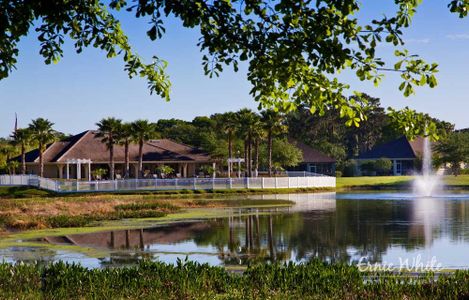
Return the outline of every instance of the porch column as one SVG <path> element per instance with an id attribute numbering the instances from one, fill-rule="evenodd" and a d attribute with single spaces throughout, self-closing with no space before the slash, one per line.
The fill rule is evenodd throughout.
<path id="1" fill-rule="evenodd" d="M 77 161 L 77 177 L 76 175 L 77 179 L 76 177 L 77 180 L 81 179 L 81 162 L 79 161 Z"/>
<path id="2" fill-rule="evenodd" d="M 395 160 L 391 161 L 393 162 L 393 175 L 398 175 L 396 174 L 397 172 L 397 161 Z"/>
<path id="3" fill-rule="evenodd" d="M 70 174 L 69 163 L 67 160 L 66 167 L 66 179 L 69 180 L 70 178 Z"/>
<path id="4" fill-rule="evenodd" d="M 134 176 L 136 179 L 139 178 L 138 164 L 134 164 L 133 167 L 134 165 L 134 175 L 136 176 Z"/>
<path id="5" fill-rule="evenodd" d="M 182 165 L 180 164 L 178 164 L 178 175 L 179 173 L 180 177 L 183 177 L 182 170 Z"/>
<path id="6" fill-rule="evenodd" d="M 62 179 L 63 177 L 63 171 L 64 165 L 60 164 L 58 165 L 57 165 L 59 172 L 59 179 Z"/>
<path id="7" fill-rule="evenodd" d="M 241 178 L 241 161 L 242 160 L 238 159 L 238 178 Z"/>
<path id="8" fill-rule="evenodd" d="M 91 181 L 91 161 L 88 161 L 88 181 Z"/>
<path id="9" fill-rule="evenodd" d="M 217 177 L 216 176 L 216 163 L 214 162 L 212 163 L 213 173 L 213 178 Z"/>
<path id="10" fill-rule="evenodd" d="M 188 173 L 187 168 L 188 168 L 188 164 L 187 163 L 183 165 L 183 177 L 186 178 L 188 177 Z"/>

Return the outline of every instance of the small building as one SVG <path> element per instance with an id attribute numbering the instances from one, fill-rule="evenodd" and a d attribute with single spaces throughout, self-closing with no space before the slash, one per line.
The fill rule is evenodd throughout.
<path id="1" fill-rule="evenodd" d="M 97 135 L 98 131 L 88 130 L 60 141 L 49 144 L 43 154 L 44 170 L 44 177 L 50 178 L 79 179 L 90 179 L 92 171 L 101 168 L 109 170 L 109 150 Z M 167 165 L 171 167 L 177 177 L 192 177 L 196 175 L 200 166 L 213 164 L 211 157 L 200 150 L 168 139 L 148 140 L 143 147 L 143 171 L 149 176 L 156 174 L 156 168 L 161 165 Z M 115 174 L 117 178 L 125 176 L 125 153 L 124 146 L 115 144 L 114 151 Z M 27 174 L 39 174 L 39 151 L 36 149 L 26 153 Z M 138 144 L 129 144 L 130 177 L 136 177 L 138 172 L 139 148 Z M 13 158 L 21 163 L 21 156 Z"/>
<path id="2" fill-rule="evenodd" d="M 365 162 L 385 158 L 391 160 L 392 164 L 392 168 L 389 173 L 396 176 L 403 175 L 411 175 L 419 166 L 418 161 L 420 161 L 423 155 L 424 143 L 424 138 L 418 137 L 411 141 L 404 136 L 403 136 L 395 140 L 379 145 L 368 151 L 361 154 L 357 159 L 358 167 Z"/>
<path id="3" fill-rule="evenodd" d="M 288 171 L 303 171 L 322 174 L 335 176 L 336 166 L 336 160 L 330 157 L 314 148 L 299 141 L 290 139 L 289 142 L 295 146 L 302 151 L 303 155 L 303 160 L 298 166 L 289 168 L 288 167 Z"/>

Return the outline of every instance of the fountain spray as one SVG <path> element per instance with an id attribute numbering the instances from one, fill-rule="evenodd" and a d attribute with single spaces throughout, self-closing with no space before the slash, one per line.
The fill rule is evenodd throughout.
<path id="1" fill-rule="evenodd" d="M 431 197 L 437 189 L 441 186 L 439 177 L 433 172 L 432 165 L 432 156 L 431 143 L 429 138 L 426 133 L 423 141 L 422 174 L 418 175 L 414 182 L 414 192 L 417 196 L 422 197 Z"/>

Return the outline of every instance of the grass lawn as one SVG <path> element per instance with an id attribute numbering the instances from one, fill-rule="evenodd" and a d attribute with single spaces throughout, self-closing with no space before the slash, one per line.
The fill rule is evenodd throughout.
<path id="1" fill-rule="evenodd" d="M 369 177 L 365 176 L 360 177 L 341 177 L 337 178 L 337 188 L 365 187 L 370 186 L 370 187 L 375 186 L 386 186 L 403 185 L 407 185 L 411 183 L 414 177 L 412 176 L 371 176 Z"/>
<path id="2" fill-rule="evenodd" d="M 391 187 L 396 186 L 396 187 L 409 185 L 413 182 L 414 176 L 373 176 L 369 177 L 341 177 L 337 178 L 337 188 L 350 188 L 357 187 L 368 188 L 379 187 Z M 449 175 L 442 177 L 445 185 L 457 187 L 469 187 L 469 175 L 465 175 L 455 176 Z"/>

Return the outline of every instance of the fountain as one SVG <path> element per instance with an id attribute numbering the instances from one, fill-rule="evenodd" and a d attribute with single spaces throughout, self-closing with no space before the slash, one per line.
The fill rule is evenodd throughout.
<path id="1" fill-rule="evenodd" d="M 441 188 L 441 182 L 438 176 L 433 172 L 432 167 L 432 154 L 431 145 L 428 137 L 424 137 L 423 148 L 422 174 L 417 177 L 414 182 L 414 194 L 420 197 L 429 197 L 433 196 L 435 192 Z"/>

